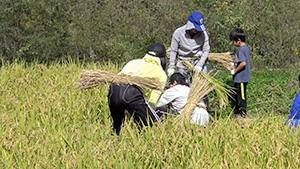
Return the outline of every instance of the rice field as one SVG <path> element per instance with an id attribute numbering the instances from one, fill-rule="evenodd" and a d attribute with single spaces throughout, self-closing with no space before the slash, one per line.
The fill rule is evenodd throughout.
<path id="1" fill-rule="evenodd" d="M 162 124 L 139 131 L 135 126 L 132 119 L 127 118 L 119 138 L 111 134 L 112 122 L 110 116 L 107 100 L 108 86 L 104 85 L 87 90 L 80 90 L 78 86 L 79 74 L 85 70 L 93 70 L 98 69 L 117 73 L 121 67 L 112 63 L 84 64 L 79 64 L 75 62 L 67 62 L 60 64 L 45 65 L 37 64 L 29 66 L 22 63 L 4 64 L 0 70 L 0 168 L 300 168 L 300 150 L 299 131 L 291 132 L 283 125 L 288 115 L 295 96 L 300 90 L 297 84 L 298 69 L 294 68 L 288 71 L 280 70 L 252 70 L 252 81 L 248 89 L 249 117 L 244 120 L 235 119 L 230 117 L 231 110 L 230 106 L 223 110 L 218 109 L 212 92 L 210 102 L 217 113 L 213 115 L 215 120 L 206 128 L 186 123 L 182 126 L 177 124 L 175 120 L 167 120 Z M 231 80 L 229 74 L 226 70 L 221 70 L 217 77 L 227 83 Z"/>

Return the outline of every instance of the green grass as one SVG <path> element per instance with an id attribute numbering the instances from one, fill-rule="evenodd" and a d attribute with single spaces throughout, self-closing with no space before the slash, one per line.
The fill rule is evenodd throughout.
<path id="1" fill-rule="evenodd" d="M 288 71 L 280 70 L 268 70 L 252 71 L 252 80 L 248 87 L 248 101 L 250 116 L 245 123 L 241 124 L 228 116 L 232 110 L 229 106 L 223 110 L 218 110 L 213 92 L 210 98 L 210 103 L 219 115 L 212 124 L 205 128 L 186 123 L 183 129 L 179 127 L 174 120 L 167 120 L 162 126 L 158 125 L 139 132 L 131 119 L 127 119 L 119 137 L 111 136 L 111 122 L 107 100 L 108 86 L 104 85 L 93 89 L 82 91 L 77 88 L 77 83 L 80 73 L 85 69 L 98 69 L 117 72 L 121 68 L 111 63 L 99 64 L 89 64 L 83 65 L 72 62 L 61 64 L 28 66 L 22 63 L 7 65 L 3 65 L 0 71 L 0 95 L 1 99 L 0 106 L 0 168 L 298 168 L 300 164 L 300 146 L 299 137 L 295 137 L 296 133 L 290 133 L 283 124 L 288 116 L 294 98 L 299 91 L 297 84 L 298 71 L 296 68 Z M 221 69 L 216 78 L 230 84 L 231 77 L 227 71 Z"/>

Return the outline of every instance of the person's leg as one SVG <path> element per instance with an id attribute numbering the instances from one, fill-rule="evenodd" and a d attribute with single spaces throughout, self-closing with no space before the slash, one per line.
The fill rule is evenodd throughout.
<path id="1" fill-rule="evenodd" d="M 240 83 L 241 97 L 239 104 L 239 112 L 242 117 L 246 117 L 247 113 L 246 111 L 247 105 L 247 97 L 246 93 L 247 83 Z"/>
<path id="2" fill-rule="evenodd" d="M 236 95 L 236 107 L 235 112 L 243 117 L 246 117 L 247 113 L 246 112 L 247 103 L 246 98 L 246 91 L 247 83 L 235 83 Z"/>
<path id="3" fill-rule="evenodd" d="M 238 95 L 240 95 L 240 89 L 239 91 L 240 87 L 238 86 L 241 86 L 237 83 L 234 83 L 234 91 L 233 95 L 234 101 L 234 114 L 236 115 L 240 114 L 239 113 L 238 109 L 239 111 L 238 98 L 239 98 Z"/>
<path id="4" fill-rule="evenodd" d="M 124 93 L 124 96 L 122 97 L 123 101 L 127 103 L 126 106 L 126 110 L 135 117 L 134 118 L 134 119 L 137 124 L 141 126 L 143 125 L 147 126 L 151 126 L 154 124 L 152 123 L 156 121 L 160 122 L 160 118 L 159 117 L 155 111 L 150 105 L 147 101 L 142 92 L 137 88 L 133 86 L 128 86 Z"/>
<path id="5" fill-rule="evenodd" d="M 121 107 L 119 107 L 115 105 L 109 105 L 110 110 L 113 121 L 113 130 L 118 136 L 120 133 L 121 127 L 123 122 L 125 118 L 125 109 Z"/>
<path id="6" fill-rule="evenodd" d="M 113 121 L 113 131 L 118 135 L 120 134 L 121 126 L 125 118 L 125 109 L 123 105 L 123 102 L 121 98 L 122 90 L 123 86 L 120 86 L 115 84 L 111 84 L 109 89 L 108 98 L 109 106 L 111 114 Z"/>
<path id="7" fill-rule="evenodd" d="M 193 124 L 202 125 L 200 126 L 205 126 L 209 124 L 209 115 L 207 111 L 203 108 L 196 107 L 192 115 L 191 116 L 191 123 Z"/>

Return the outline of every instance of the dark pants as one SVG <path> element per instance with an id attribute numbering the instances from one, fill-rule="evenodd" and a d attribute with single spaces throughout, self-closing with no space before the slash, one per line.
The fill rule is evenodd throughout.
<path id="1" fill-rule="evenodd" d="M 113 118 L 113 130 L 117 133 L 115 134 L 119 135 L 121 128 L 121 126 L 125 118 L 125 110 L 126 110 L 134 117 L 134 121 L 140 126 L 152 126 L 154 121 L 160 121 L 160 120 L 154 109 L 150 106 L 143 94 L 137 87 L 129 85 L 123 85 L 111 84 L 109 90 L 108 98 L 109 106 L 112 118 Z"/>
<path id="2" fill-rule="evenodd" d="M 235 92 L 234 98 L 235 100 L 235 114 L 242 115 L 240 116 L 244 117 L 248 114 L 246 113 L 247 103 L 247 98 L 246 91 L 247 83 L 236 83 L 234 84 Z"/>

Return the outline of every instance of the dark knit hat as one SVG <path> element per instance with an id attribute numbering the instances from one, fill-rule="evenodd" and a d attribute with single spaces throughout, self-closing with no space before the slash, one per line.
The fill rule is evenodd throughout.
<path id="1" fill-rule="evenodd" d="M 164 46 L 165 45 L 163 45 L 160 43 L 154 43 L 150 44 L 147 50 L 147 53 L 151 55 L 155 56 L 148 52 L 153 52 L 157 55 L 154 55 L 158 57 L 165 57 L 166 55 L 166 50 Z"/>

